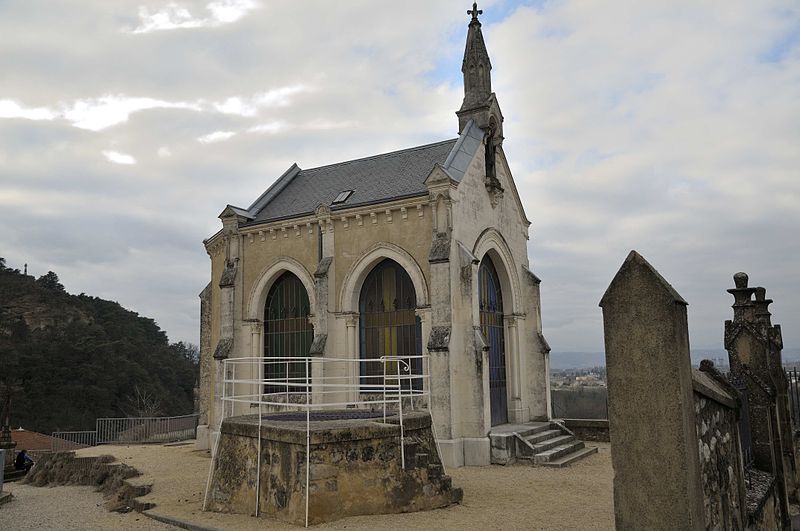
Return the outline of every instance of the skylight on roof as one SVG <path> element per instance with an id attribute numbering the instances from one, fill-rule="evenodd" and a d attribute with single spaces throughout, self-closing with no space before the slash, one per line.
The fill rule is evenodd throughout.
<path id="1" fill-rule="evenodd" d="M 333 205 L 338 204 L 340 204 L 346 202 L 353 193 L 353 190 L 347 190 L 339 193 L 336 197 L 332 202 Z"/>

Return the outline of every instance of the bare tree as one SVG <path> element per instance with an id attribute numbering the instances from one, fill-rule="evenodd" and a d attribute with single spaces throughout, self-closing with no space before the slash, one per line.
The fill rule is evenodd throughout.
<path id="1" fill-rule="evenodd" d="M 146 390 L 142 390 L 137 384 L 134 388 L 134 393 L 128 397 L 126 403 L 123 407 L 124 413 L 130 417 L 154 417 L 159 416 L 162 412 L 161 402 L 154 394 Z"/>

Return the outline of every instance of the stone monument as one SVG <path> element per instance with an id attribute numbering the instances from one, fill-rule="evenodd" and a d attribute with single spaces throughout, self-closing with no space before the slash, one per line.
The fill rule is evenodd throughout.
<path id="1" fill-rule="evenodd" d="M 693 384 L 689 347 L 686 302 L 662 276 L 638 253 L 631 251 L 600 301 L 603 314 L 609 401 L 608 414 L 614 477 L 614 504 L 617 529 L 704 529 L 705 522 L 693 401 Z M 652 466 L 656 455 L 660 466 Z"/>
<path id="2" fill-rule="evenodd" d="M 788 518 L 789 498 L 797 499 L 797 475 L 788 401 L 788 383 L 782 364 L 782 337 L 780 325 L 773 325 L 768 307 L 773 301 L 766 298 L 766 290 L 762 287 L 748 287 L 749 278 L 747 274 L 740 272 L 734 275 L 735 288 L 726 290 L 734 296 L 734 318 L 725 322 L 725 347 L 728 352 L 732 378 L 747 387 L 753 456 L 756 468 L 775 474 L 780 492 L 783 515 Z"/>

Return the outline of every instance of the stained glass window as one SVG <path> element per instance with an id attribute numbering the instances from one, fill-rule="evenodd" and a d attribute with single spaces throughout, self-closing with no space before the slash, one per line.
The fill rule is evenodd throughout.
<path id="1" fill-rule="evenodd" d="M 507 410 L 506 363 L 504 348 L 504 321 L 502 292 L 497 272 L 489 256 L 485 256 L 479 267 L 479 309 L 481 329 L 489 345 L 489 369 L 491 424 L 496 425 L 508 422 Z"/>
<path id="2" fill-rule="evenodd" d="M 421 323 L 416 314 L 416 296 L 413 284 L 407 272 L 397 263 L 386 258 L 370 272 L 363 285 L 360 296 L 360 353 L 362 359 L 375 359 L 385 356 L 412 356 L 421 354 Z M 361 363 L 361 380 L 362 390 L 367 391 L 370 386 L 381 385 L 384 371 L 388 374 L 397 374 L 397 362 L 387 362 L 385 367 L 380 363 Z M 415 358 L 407 361 L 413 373 L 420 374 L 421 359 Z M 412 384 L 414 389 L 422 389 L 420 379 L 413 379 Z M 406 379 L 403 384 L 407 388 L 409 383 Z"/>
<path id="3" fill-rule="evenodd" d="M 313 340 L 313 325 L 309 322 L 310 308 L 309 299 L 305 287 L 295 274 L 287 271 L 276 280 L 267 296 L 264 313 L 264 357 L 307 357 Z M 265 393 L 286 392 L 305 392 L 305 386 L 291 386 L 292 382 L 305 384 L 305 362 L 298 360 L 285 361 L 265 361 L 265 378 L 273 380 L 284 380 L 285 385 L 270 385 L 265 388 Z"/>

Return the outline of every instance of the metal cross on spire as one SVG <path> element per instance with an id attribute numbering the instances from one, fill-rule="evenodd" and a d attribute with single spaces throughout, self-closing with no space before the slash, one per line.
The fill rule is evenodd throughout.
<path id="1" fill-rule="evenodd" d="M 472 21 L 478 21 L 478 15 L 483 14 L 483 10 L 478 10 L 477 7 L 477 2 L 475 2 L 474 1 L 472 10 L 468 10 L 467 13 L 468 15 L 472 15 Z"/>

